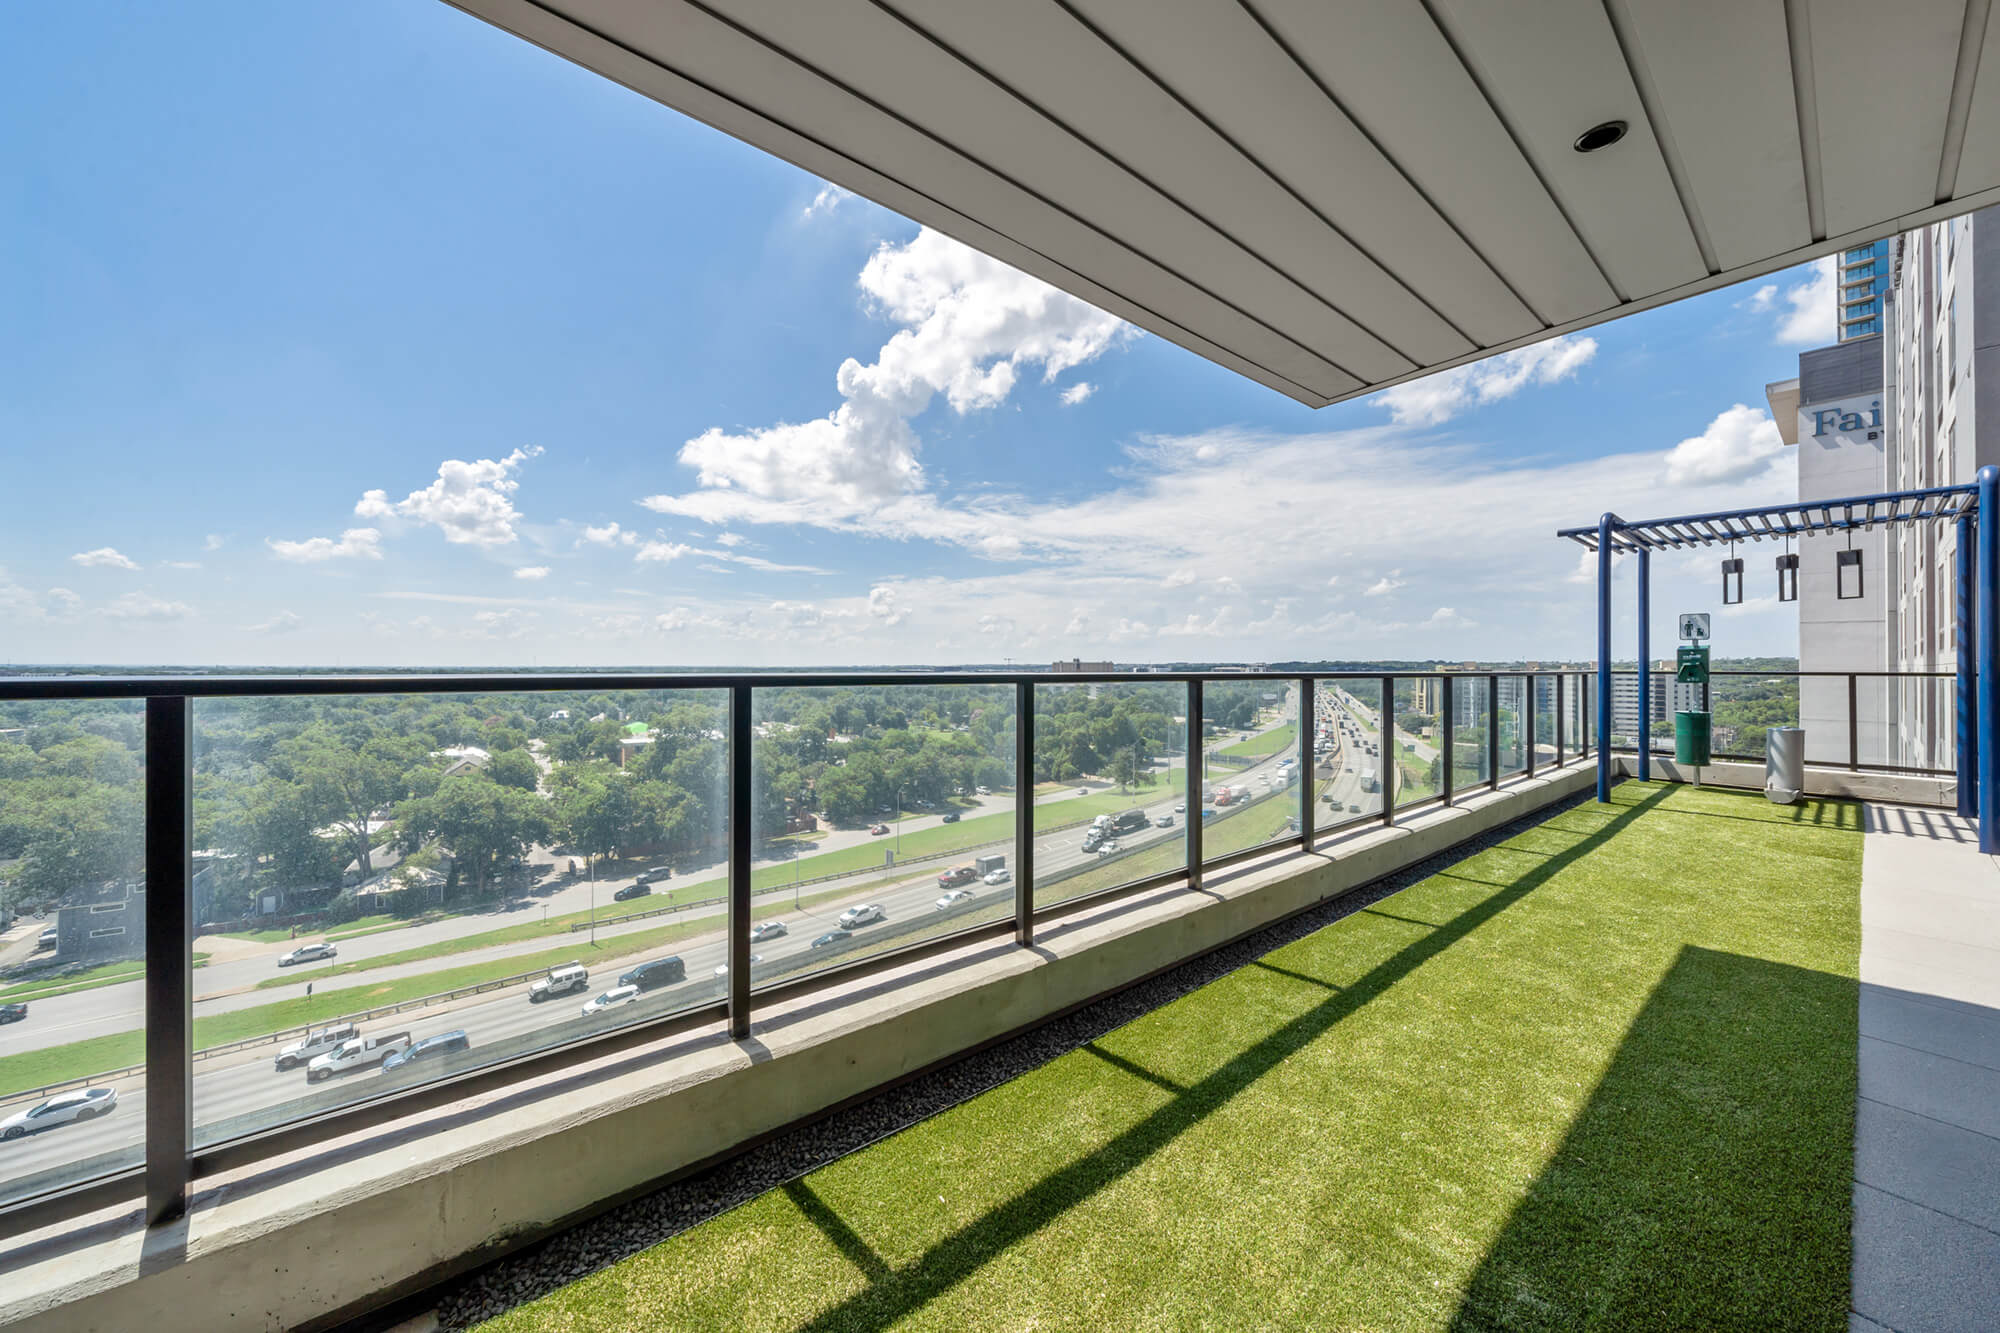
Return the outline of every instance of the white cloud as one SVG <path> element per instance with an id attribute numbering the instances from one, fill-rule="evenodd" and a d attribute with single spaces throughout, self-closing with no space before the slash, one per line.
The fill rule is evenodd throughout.
<path id="1" fill-rule="evenodd" d="M 1572 334 L 1524 347 L 1478 362 L 1440 372 L 1381 391 L 1374 399 L 1399 425 L 1436 426 L 1475 406 L 1511 397 L 1526 387 L 1552 385 L 1572 376 L 1595 356 L 1598 345 L 1594 338 Z"/>
<path id="2" fill-rule="evenodd" d="M 207 534 L 204 540 L 204 550 L 213 551 L 220 549 L 224 545 L 225 539 L 221 534 Z"/>
<path id="3" fill-rule="evenodd" d="M 1089 398 L 1096 390 L 1095 384 L 1087 381 L 1081 381 L 1060 392 L 1060 401 L 1065 405 L 1077 405 Z"/>
<path id="4" fill-rule="evenodd" d="M 1072 636 L 1084 634 L 1088 632 L 1092 620 L 1082 607 L 1075 609 L 1063 632 L 1067 635 Z"/>
<path id="5" fill-rule="evenodd" d="M 1013 634 L 1017 624 L 1009 617 L 993 614 L 979 616 L 977 623 L 978 632 L 984 635 L 992 635 Z"/>
<path id="6" fill-rule="evenodd" d="M 725 531 L 718 534 L 715 538 L 716 542 L 725 547 L 733 548 L 743 543 L 745 539 L 739 534 L 732 532 Z"/>
<path id="7" fill-rule="evenodd" d="M 1424 623 L 1430 627 L 1458 628 L 1469 626 L 1473 623 L 1450 607 L 1439 607 Z"/>
<path id="8" fill-rule="evenodd" d="M 1334 587 L 1338 586 L 1341 580 L 1339 574 L 1334 574 L 1329 576 L 1326 582 L 1326 587 Z"/>
<path id="9" fill-rule="evenodd" d="M 50 601 L 63 611 L 72 611 L 79 607 L 83 600 L 77 593 L 65 587 L 58 586 L 49 589 L 47 595 Z"/>
<path id="10" fill-rule="evenodd" d="M 589 544 L 607 547 L 636 545 L 640 539 L 639 534 L 622 528 L 616 521 L 603 526 L 585 526 L 582 534 L 577 540 L 577 545 Z"/>
<path id="11" fill-rule="evenodd" d="M 515 523 L 520 517 L 510 498 L 520 483 L 512 476 L 522 463 L 542 453 L 538 445 L 515 450 L 503 459 L 447 460 L 439 465 L 438 477 L 430 486 L 410 493 L 405 499 L 391 504 L 384 490 L 368 490 L 353 510 L 358 517 L 385 519 L 400 518 L 439 527 L 448 542 L 491 547 L 512 544 L 516 539 Z"/>
<path id="12" fill-rule="evenodd" d="M 517 580 L 532 581 L 538 581 L 547 578 L 550 572 L 549 567 L 543 566 L 516 567 L 511 576 Z"/>
<path id="13" fill-rule="evenodd" d="M 831 214 L 846 200 L 854 197 L 852 192 L 834 184 L 828 183 L 822 186 L 808 205 L 802 210 L 801 219 L 807 221 Z"/>
<path id="14" fill-rule="evenodd" d="M 187 618 L 193 611 L 186 603 L 164 600 L 142 592 L 125 593 L 104 607 L 102 614 L 116 619 L 154 621 L 169 621 Z"/>
<path id="15" fill-rule="evenodd" d="M 346 529 L 338 540 L 320 536 L 296 542 L 267 537 L 266 544 L 279 559 L 300 563 L 314 563 L 347 558 L 381 559 L 380 531 L 371 527 Z"/>
<path id="16" fill-rule="evenodd" d="M 1182 568 L 1171 573 L 1162 581 L 1164 588 L 1176 588 L 1189 586 L 1196 581 L 1197 575 L 1192 568 Z"/>
<path id="17" fill-rule="evenodd" d="M 1761 285 L 1739 305 L 1757 313 L 1766 312 L 1774 308 L 1778 287 L 1775 283 Z"/>
<path id="18" fill-rule="evenodd" d="M 889 585 L 876 585 L 870 589 L 867 601 L 867 614 L 880 621 L 884 627 L 892 627 L 901 623 L 908 615 L 908 610 L 897 603 L 897 588 Z"/>
<path id="19" fill-rule="evenodd" d="M 162 561 L 162 567 L 180 570 L 198 570 L 204 567 L 199 561 Z"/>
<path id="20" fill-rule="evenodd" d="M 1376 597 L 1385 595 L 1407 586 L 1407 580 L 1401 578 L 1401 569 L 1395 569 L 1364 590 L 1363 596 Z"/>
<path id="21" fill-rule="evenodd" d="M 1782 295 L 1782 304 L 1766 297 L 1762 306 L 1755 304 L 1770 287 L 1762 288 L 1751 299 L 1753 309 L 1776 309 L 1779 314 L 1775 340 L 1781 344 L 1813 346 L 1835 342 L 1836 336 L 1836 274 L 1834 257 L 1828 256 L 1813 262 L 1800 281 L 1786 287 Z"/>
<path id="22" fill-rule="evenodd" d="M 695 549 L 686 544 L 661 541 L 649 541 L 636 552 L 634 559 L 638 563 L 671 562 L 688 554 Z"/>
<path id="23" fill-rule="evenodd" d="M 731 433 L 715 427 L 684 445 L 678 459 L 696 470 L 700 490 L 684 495 L 656 495 L 641 502 L 651 509 L 711 523 L 796 523 L 956 542 L 1004 558 L 1016 551 L 999 526 L 975 507 L 946 508 L 928 490 L 913 422 L 940 396 L 960 416 L 996 406 L 1007 398 L 1020 375 L 1038 367 L 1045 382 L 1098 357 L 1131 334 L 1120 320 L 927 228 L 905 244 L 880 246 L 860 274 L 859 285 L 871 309 L 900 326 L 868 365 L 849 357 L 834 376 L 842 402 L 828 417 Z"/>
<path id="24" fill-rule="evenodd" d="M 476 634 L 482 637 L 510 639 L 518 639 L 524 637 L 539 614 L 515 608 L 503 610 L 490 610 L 475 612 L 473 618 Z"/>
<path id="25" fill-rule="evenodd" d="M 107 546 L 88 551 L 74 554 L 70 557 L 71 561 L 85 567 L 100 568 L 113 568 L 125 570 L 139 570 L 138 564 L 114 548 Z"/>
<path id="26" fill-rule="evenodd" d="M 1667 452 L 1665 461 L 1666 479 L 1673 485 L 1697 485 L 1735 482 L 1756 476 L 1768 470 L 1784 453 L 1785 448 L 1777 426 L 1764 409 L 1737 404 L 1717 415 L 1700 435 L 1684 439 Z"/>
<path id="27" fill-rule="evenodd" d="M 280 610 L 267 621 L 249 627 L 252 632 L 274 635 L 288 634 L 300 630 L 306 623 L 303 617 L 289 610 Z"/>

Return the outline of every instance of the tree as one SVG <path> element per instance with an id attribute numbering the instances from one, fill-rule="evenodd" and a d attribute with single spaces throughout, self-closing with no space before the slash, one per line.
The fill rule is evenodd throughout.
<path id="1" fill-rule="evenodd" d="M 489 873 L 500 863 L 523 857 L 534 843 L 546 840 L 552 832 L 547 803 L 528 793 L 490 781 L 483 776 L 459 775 L 444 779 L 432 796 L 404 802 L 397 810 L 399 843 L 412 852 L 434 838 L 450 851 L 459 865 L 471 868 L 476 893 L 484 894 Z"/>
<path id="2" fill-rule="evenodd" d="M 1112 776 L 1123 791 L 1140 785 L 1141 766 L 1136 746 L 1128 746 L 1115 752 L 1112 758 L 1111 767 Z"/>
<path id="3" fill-rule="evenodd" d="M 402 773 L 393 761 L 374 749 L 372 742 L 361 748 L 339 738 L 330 728 L 321 723 L 277 748 L 273 766 L 298 784 L 314 818 L 340 829 L 345 835 L 363 882 L 373 877 L 370 825 L 375 815 L 403 793 Z"/>
<path id="4" fill-rule="evenodd" d="M 516 748 L 501 751 L 492 755 L 485 770 L 488 777 L 501 785 L 529 792 L 536 791 L 539 783 L 540 771 L 532 755 L 525 749 Z"/>
<path id="5" fill-rule="evenodd" d="M 591 856 L 608 856 L 622 846 L 634 845 L 632 834 L 639 814 L 633 780 L 623 775 L 590 770 L 565 787 L 555 801 L 556 819 L 569 841 Z"/>

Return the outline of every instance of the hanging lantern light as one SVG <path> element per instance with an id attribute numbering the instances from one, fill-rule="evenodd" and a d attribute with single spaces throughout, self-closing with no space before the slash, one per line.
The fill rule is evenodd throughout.
<path id="1" fill-rule="evenodd" d="M 1836 552 L 1837 598 L 1844 600 L 1860 599 L 1864 596 L 1863 553 L 1850 547 Z"/>
<path id="2" fill-rule="evenodd" d="M 1778 582 L 1778 598 L 1780 602 L 1796 602 L 1798 597 L 1798 578 L 1799 556 L 1789 550 L 1789 535 L 1785 539 L 1786 551 L 1775 560 Z"/>
<path id="3" fill-rule="evenodd" d="M 1723 593 L 1723 603 L 1727 605 L 1740 604 L 1743 600 L 1743 560 L 1734 554 L 1736 545 L 1733 540 L 1730 544 L 1731 556 L 1721 561 Z"/>

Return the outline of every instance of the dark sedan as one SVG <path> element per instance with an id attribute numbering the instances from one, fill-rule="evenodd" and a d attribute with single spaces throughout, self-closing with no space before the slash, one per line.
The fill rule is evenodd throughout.
<path id="1" fill-rule="evenodd" d="M 617 890 L 613 896 L 615 901 L 626 901 L 650 895 L 654 892 L 650 883 L 636 883 Z"/>
<path id="2" fill-rule="evenodd" d="M 852 938 L 852 932 L 844 929 L 835 929 L 819 936 L 812 941 L 809 947 L 816 950 L 825 947 L 836 945 Z"/>
<path id="3" fill-rule="evenodd" d="M 9 1023 L 25 1020 L 28 1015 L 28 1006 L 25 1002 L 0 1004 L 0 1024 Z"/>

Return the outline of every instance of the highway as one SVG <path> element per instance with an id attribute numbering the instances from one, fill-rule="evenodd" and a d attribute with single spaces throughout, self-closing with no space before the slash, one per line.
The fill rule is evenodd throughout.
<path id="1" fill-rule="evenodd" d="M 303 1068 L 281 1074 L 274 1067 L 277 1041 L 197 1063 L 193 1091 L 198 1139 L 205 1141 L 248 1133 L 372 1095 L 384 1078 L 415 1082 L 588 1033 L 714 1001 L 722 996 L 726 946 L 721 904 L 692 915 L 654 918 L 622 928 L 637 931 L 680 919 L 711 922 L 715 928 L 653 951 L 608 961 L 593 971 L 589 990 L 536 1005 L 528 1001 L 526 983 L 366 1023 L 364 1034 L 407 1031 L 417 1038 L 461 1028 L 469 1034 L 473 1049 L 444 1065 L 384 1075 L 371 1068 L 309 1086 Z M 971 849 L 893 879 L 859 876 L 851 893 L 782 916 L 789 934 L 753 945 L 753 976 L 794 975 L 808 970 L 816 953 L 831 967 L 988 918 L 1013 901 L 1013 885 L 969 884 L 976 896 L 946 913 L 937 909 L 939 870 L 974 857 Z M 143 1079 L 120 1081 L 121 1106 L 101 1120 L 0 1143 L 0 1196 L 102 1165 L 105 1154 L 136 1154 L 143 1139 Z M 140 1022 L 140 986 L 132 983 L 34 1003 L 33 1021 L 0 1029 L 0 1052 L 8 1053 L 134 1027 Z M 644 995 L 634 1004 L 591 1019 L 579 1015 L 584 1001 L 617 983 L 617 975 L 644 961 L 673 953 L 685 960 L 687 981 Z M 564 937 L 543 938 L 330 979 L 323 986 L 346 987 L 558 946 Z M 1148 826 L 1118 838 L 1126 856 L 1183 835 L 1185 793 L 1176 784 L 1144 803 Z M 1082 848 L 1084 827 L 1044 834 L 1036 843 L 1037 880 L 1099 862 Z M 245 986 L 275 974 L 275 956 L 287 946 L 275 946 L 265 955 L 196 971 L 197 984 L 210 991 L 218 978 L 242 978 Z M 864 902 L 882 905 L 886 920 L 855 928 L 853 939 L 823 951 L 812 950 L 812 940 L 834 927 L 842 910 Z M 1264 757 L 1226 782 L 1261 789 L 1260 777 L 1271 776 L 1268 799 L 1290 799 L 1298 790 L 1278 777 L 1281 754 Z M 303 991 L 302 984 L 203 999 L 198 1013 L 272 1002 Z M 341 945 L 342 960 L 410 948 L 412 932 L 392 931 Z M 17 1097 L 0 1099 L 0 1116 L 34 1103 Z M 1171 813 L 1174 825 L 1161 829 L 1153 822 Z M 759 895 L 765 901 L 788 894 L 781 889 Z M 481 916 L 479 929 L 491 929 L 495 921 Z M 130 997 L 107 1005 L 114 992 Z"/>

